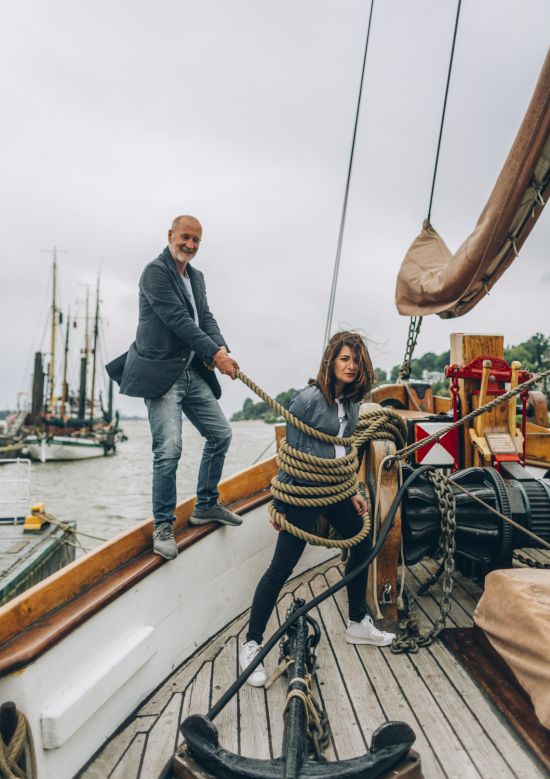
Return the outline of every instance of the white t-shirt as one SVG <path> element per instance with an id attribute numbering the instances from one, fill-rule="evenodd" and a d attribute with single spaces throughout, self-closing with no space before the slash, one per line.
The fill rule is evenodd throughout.
<path id="1" fill-rule="evenodd" d="M 180 277 L 181 277 L 191 302 L 194 315 L 194 320 L 197 327 L 199 323 L 197 308 L 192 287 L 191 282 L 186 272 L 180 273 Z M 190 364 L 196 352 L 191 351 L 189 356 L 186 362 L 186 367 Z"/>
<path id="2" fill-rule="evenodd" d="M 336 399 L 337 406 L 338 412 L 338 418 L 340 425 L 338 433 L 338 437 L 343 437 L 343 436 L 347 421 L 347 415 L 344 406 L 342 397 Z M 346 453 L 344 446 L 340 445 L 335 445 L 335 457 L 344 457 Z"/>

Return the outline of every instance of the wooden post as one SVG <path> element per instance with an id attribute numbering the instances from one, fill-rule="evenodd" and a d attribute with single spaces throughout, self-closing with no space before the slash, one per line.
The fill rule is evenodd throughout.
<path id="1" fill-rule="evenodd" d="M 516 395 L 508 400 L 508 426 L 510 434 L 514 439 L 516 433 Z M 512 371 L 510 389 L 514 389 L 517 387 L 518 383 L 519 372 L 522 364 L 518 361 L 513 361 L 511 364 Z"/>
<path id="2" fill-rule="evenodd" d="M 393 525 L 379 554 L 369 571 L 368 600 L 375 616 L 379 608 L 384 619 L 395 625 L 398 617 L 397 610 L 398 573 L 401 533 L 401 509 L 398 508 Z M 379 514 L 382 527 L 398 487 L 398 464 L 394 463 L 389 470 L 379 466 L 384 457 L 395 453 L 396 447 L 392 441 L 371 441 L 359 472 L 359 479 L 368 484 L 370 494 L 374 497 L 372 508 L 372 519 L 374 528 L 374 519 L 377 489 L 379 504 Z M 376 590 L 373 585 L 376 572 Z"/>
<path id="3" fill-rule="evenodd" d="M 490 357 L 504 358 L 503 336 L 497 335 L 469 335 L 462 333 L 451 334 L 451 347 L 450 358 L 451 364 L 464 365 L 476 357 Z M 461 405 L 461 417 L 479 406 L 479 382 L 459 379 L 459 397 Z M 499 404 L 496 408 L 484 415 L 484 429 L 488 431 L 508 429 L 508 410 L 505 404 Z M 463 428 L 459 433 L 462 437 L 464 452 L 464 468 L 473 465 L 473 454 L 468 429 Z"/>

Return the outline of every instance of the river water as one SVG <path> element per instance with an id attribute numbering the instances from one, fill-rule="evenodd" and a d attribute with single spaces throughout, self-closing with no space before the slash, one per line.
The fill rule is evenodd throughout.
<path id="1" fill-rule="evenodd" d="M 31 472 L 31 502 L 43 501 L 47 511 L 62 521 L 76 520 L 78 529 L 103 539 L 108 539 L 151 515 L 151 486 L 152 468 L 151 437 L 147 420 L 125 420 L 121 423 L 129 440 L 119 444 L 116 455 L 73 462 L 32 463 Z M 227 477 L 249 466 L 268 448 L 261 460 L 275 452 L 275 428 L 261 421 L 244 421 L 232 424 L 233 439 L 226 459 L 222 479 Z M 204 441 L 192 425 L 184 419 L 183 430 L 183 450 L 177 477 L 178 501 L 195 494 L 199 464 Z M 91 549 L 102 541 L 81 537 L 80 542 L 87 549 Z"/>

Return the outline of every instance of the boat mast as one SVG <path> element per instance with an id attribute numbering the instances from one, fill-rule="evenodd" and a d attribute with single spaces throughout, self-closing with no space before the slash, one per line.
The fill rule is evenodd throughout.
<path id="1" fill-rule="evenodd" d="M 86 412 L 86 397 L 87 375 L 87 370 L 89 354 L 89 287 L 86 285 L 85 323 L 84 346 L 81 358 L 80 378 L 79 397 L 79 408 L 78 415 L 80 419 L 84 419 Z"/>
<path id="2" fill-rule="evenodd" d="M 96 369 L 98 344 L 99 322 L 99 305 L 100 283 L 98 275 L 96 290 L 96 303 L 94 327 L 94 337 L 92 353 L 93 357 L 92 372 L 92 380 L 90 402 L 90 416 L 93 421 L 94 410 L 95 390 Z"/>
<path id="3" fill-rule="evenodd" d="M 65 343 L 64 348 L 63 378 L 62 383 L 61 413 L 64 416 L 66 412 L 66 405 L 68 393 L 67 378 L 68 361 L 69 343 L 70 319 L 70 309 L 67 315 Z"/>
<path id="4" fill-rule="evenodd" d="M 54 245 L 53 250 L 52 279 L 52 291 L 51 314 L 51 332 L 50 359 L 48 375 L 48 383 L 49 381 L 47 410 L 53 411 L 54 383 L 55 347 L 57 316 L 56 296 L 57 284 L 57 249 Z"/>

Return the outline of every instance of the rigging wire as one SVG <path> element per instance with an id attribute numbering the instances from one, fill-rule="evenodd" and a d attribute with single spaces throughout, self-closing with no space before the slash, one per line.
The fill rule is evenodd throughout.
<path id="1" fill-rule="evenodd" d="M 459 22 L 462 0 L 458 0 L 449 64 L 446 83 L 442 113 L 441 119 L 433 174 L 427 215 L 425 221 L 425 226 L 429 225 L 430 221 L 434 195 L 443 132 L 451 77 Z M 407 382 L 410 376 L 412 356 L 414 351 L 423 319 L 422 315 L 410 317 L 410 319 L 406 350 L 399 374 L 399 378 L 400 382 Z"/>
<path id="2" fill-rule="evenodd" d="M 452 44 L 449 64 L 445 91 L 442 114 L 439 132 L 434 169 L 431 188 L 430 197 L 426 221 L 429 223 L 431 215 L 437 172 L 446 112 L 448 96 L 454 56 L 462 0 L 458 0 L 456 16 Z"/>
<path id="3" fill-rule="evenodd" d="M 366 63 L 374 4 L 375 0 L 371 0 L 371 4 L 366 37 L 362 67 L 354 124 L 347 176 L 344 198 L 342 208 L 335 261 L 326 324 L 324 343 L 324 348 L 329 340 L 331 328 L 340 262 L 349 193 L 352 169 L 353 165 L 357 132 L 362 96 Z"/>

